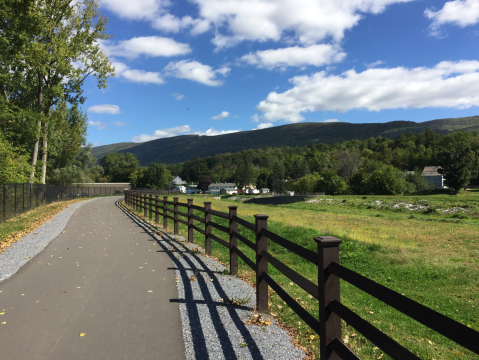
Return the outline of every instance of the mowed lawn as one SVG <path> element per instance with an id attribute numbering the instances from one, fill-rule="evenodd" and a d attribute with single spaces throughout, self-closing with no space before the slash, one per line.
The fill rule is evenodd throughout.
<path id="1" fill-rule="evenodd" d="M 340 260 L 341 264 L 408 297 L 474 329 L 479 331 L 479 222 L 475 222 L 475 205 L 479 196 L 451 197 L 444 195 L 425 197 L 367 197 L 353 196 L 322 197 L 334 199 L 323 203 L 297 203 L 288 205 L 272 206 L 239 203 L 232 200 L 220 200 L 198 196 L 180 196 L 180 202 L 186 203 L 187 197 L 193 197 L 195 205 L 203 205 L 203 201 L 211 201 L 214 210 L 227 212 L 230 205 L 238 205 L 238 216 L 254 223 L 254 214 L 268 214 L 268 229 L 311 250 L 317 251 L 313 236 L 330 235 L 343 239 L 340 249 Z M 476 355 L 348 284 L 341 281 L 341 297 L 344 304 L 423 359 L 477 359 Z M 318 338 L 287 306 L 275 293 L 271 295 L 270 313 L 291 330 L 294 337 L 319 359 Z M 433 211 L 413 212 L 387 208 L 370 207 L 366 204 L 379 200 L 385 202 L 409 202 L 430 201 L 430 209 L 441 209 L 469 205 L 463 220 L 449 214 Z M 348 325 L 343 323 L 343 337 L 354 351 L 363 359 L 388 359 L 377 347 Z M 269 250 L 279 259 L 312 281 L 317 283 L 317 268 L 311 264 L 269 241 Z M 317 317 L 318 303 L 270 265 L 269 272 L 288 292 L 309 311 Z M 229 258 L 229 251 L 213 241 L 213 255 L 226 264 Z M 240 276 L 254 282 L 254 273 L 240 260 Z M 204 236 L 195 231 L 195 243 L 204 248 Z M 239 248 L 254 260 L 254 254 L 250 249 L 240 243 Z M 239 226 L 241 234 L 254 241 L 253 233 Z M 227 240 L 227 236 L 213 228 L 213 234 Z M 227 221 L 213 216 L 215 222 L 227 226 Z M 186 236 L 186 227 L 180 224 L 180 233 Z M 201 229 L 203 224 L 195 222 Z M 169 221 L 170 230 L 174 225 Z"/>

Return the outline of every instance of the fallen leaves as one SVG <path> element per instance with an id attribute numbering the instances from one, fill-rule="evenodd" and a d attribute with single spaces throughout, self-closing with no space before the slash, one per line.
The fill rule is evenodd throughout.
<path id="1" fill-rule="evenodd" d="M 81 337 L 83 337 L 87 334 L 85 333 L 80 333 L 79 336 Z"/>

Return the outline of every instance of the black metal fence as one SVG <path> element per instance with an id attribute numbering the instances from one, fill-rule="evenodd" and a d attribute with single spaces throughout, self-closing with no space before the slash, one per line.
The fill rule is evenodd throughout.
<path id="1" fill-rule="evenodd" d="M 125 187 L 103 187 L 61 186 L 38 184 L 0 184 L 0 222 L 3 222 L 18 215 L 37 207 L 60 201 L 71 200 L 77 198 L 83 198 L 99 196 L 124 195 Z"/>

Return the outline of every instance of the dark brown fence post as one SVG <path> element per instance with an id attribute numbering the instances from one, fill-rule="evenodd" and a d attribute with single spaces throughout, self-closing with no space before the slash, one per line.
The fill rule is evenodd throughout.
<path id="1" fill-rule="evenodd" d="M 163 228 L 166 230 L 168 227 L 168 219 L 166 218 L 167 214 L 167 204 L 168 198 L 169 197 L 165 196 L 163 198 Z"/>
<path id="2" fill-rule="evenodd" d="M 178 202 L 179 198 L 177 197 L 175 197 L 173 198 L 174 202 L 174 234 L 177 235 L 178 235 L 179 232 L 178 227 L 179 222 L 178 221 Z"/>
<path id="3" fill-rule="evenodd" d="M 266 236 L 260 234 L 261 229 L 267 229 L 267 220 L 269 216 L 262 214 L 255 215 L 256 251 L 256 306 L 258 312 L 268 312 L 268 285 L 265 280 L 262 279 L 261 274 L 265 273 L 268 274 L 268 264 L 267 260 L 262 257 L 261 252 L 263 251 L 267 251 L 267 240 Z"/>
<path id="4" fill-rule="evenodd" d="M 147 196 L 146 194 L 142 194 L 143 200 L 143 214 L 146 219 L 147 213 Z"/>
<path id="5" fill-rule="evenodd" d="M 228 206 L 229 210 L 229 225 L 230 247 L 230 274 L 233 275 L 237 274 L 238 270 L 238 255 L 232 251 L 233 247 L 237 247 L 237 238 L 233 235 L 233 231 L 236 232 L 237 230 L 237 222 L 233 218 L 237 216 L 237 206 Z"/>
<path id="6" fill-rule="evenodd" d="M 155 223 L 158 224 L 159 224 L 159 196 L 157 195 L 155 195 Z"/>
<path id="7" fill-rule="evenodd" d="M 212 229 L 211 225 L 208 224 L 211 220 L 211 214 L 207 211 L 211 209 L 211 202 L 204 202 L 205 218 L 205 254 L 211 256 L 212 254 L 212 247 L 210 234 L 211 234 Z"/>
<path id="8" fill-rule="evenodd" d="M 151 194 L 147 197 L 149 197 L 149 221 L 152 221 L 152 219 L 153 211 L 152 213 L 153 207 L 153 196 Z"/>
<path id="9" fill-rule="evenodd" d="M 191 199 L 187 199 L 188 203 L 188 242 L 192 243 L 194 242 L 193 227 L 193 209 L 192 207 L 193 203 L 193 199 L 189 198 Z"/>
<path id="10" fill-rule="evenodd" d="M 320 346 L 320 355 L 321 359 L 330 360 L 341 360 L 340 356 L 328 346 L 335 339 L 342 339 L 341 320 L 339 316 L 332 312 L 327 310 L 327 307 L 331 301 L 336 300 L 340 303 L 340 279 L 336 276 L 325 271 L 329 265 L 333 262 L 339 263 L 339 246 L 342 240 L 331 236 L 313 238 L 317 242 L 318 250 L 318 275 L 319 297 Z"/>

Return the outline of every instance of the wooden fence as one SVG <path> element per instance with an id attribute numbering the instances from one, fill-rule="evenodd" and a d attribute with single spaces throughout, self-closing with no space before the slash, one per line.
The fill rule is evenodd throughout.
<path id="1" fill-rule="evenodd" d="M 211 202 L 205 202 L 203 207 L 192 204 L 194 199 L 188 199 L 186 203 L 180 203 L 178 197 L 174 197 L 172 203 L 165 195 L 161 201 L 158 195 L 145 194 L 138 191 L 125 191 L 125 203 L 136 211 L 143 211 L 145 218 L 149 213 L 149 221 L 153 220 L 152 215 L 155 214 L 155 222 L 159 224 L 159 217 L 163 216 L 163 228 L 168 229 L 168 218 L 174 222 L 174 233 L 178 235 L 178 223 L 188 226 L 188 241 L 193 243 L 193 230 L 205 235 L 205 253 L 212 256 L 212 240 L 230 249 L 230 272 L 233 276 L 238 270 L 238 258 L 242 259 L 256 274 L 256 307 L 259 312 L 268 312 L 268 285 L 307 324 L 320 336 L 320 356 L 322 360 L 359 359 L 342 341 L 341 318 L 393 359 L 419 359 L 418 357 L 355 313 L 340 302 L 340 279 L 346 281 L 429 328 L 454 341 L 465 348 L 479 355 L 479 332 L 474 330 L 340 265 L 339 260 L 339 246 L 343 240 L 330 236 L 316 237 L 317 252 L 312 251 L 269 231 L 267 227 L 268 215 L 256 214 L 254 224 L 237 217 L 237 206 L 229 206 L 229 213 L 211 210 Z M 268 274 L 268 264 L 273 266 L 292 281 L 319 301 L 319 319 L 315 318 L 297 302 L 274 280 Z M 268 250 L 268 240 L 272 241 L 317 266 L 318 266 L 318 286 L 276 258 Z M 256 252 L 255 262 L 247 257 L 238 247 L 238 240 Z M 255 244 L 236 231 L 239 225 L 255 233 Z M 229 227 L 223 226 L 212 221 L 211 215 L 229 220 Z M 212 234 L 212 227 L 226 234 L 228 241 Z M 195 226 L 192 220 L 197 220 L 205 225 L 204 229 Z M 204 217 L 193 215 L 193 210 L 204 212 Z M 186 212 L 179 211 L 179 207 L 186 208 Z M 173 209 L 166 207 L 172 205 Z"/>

